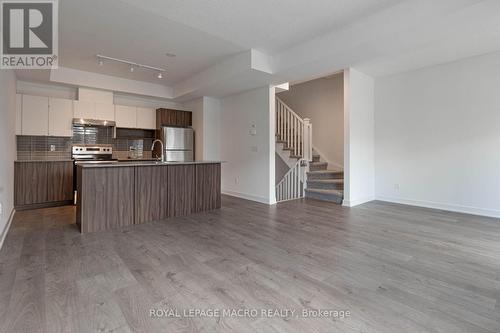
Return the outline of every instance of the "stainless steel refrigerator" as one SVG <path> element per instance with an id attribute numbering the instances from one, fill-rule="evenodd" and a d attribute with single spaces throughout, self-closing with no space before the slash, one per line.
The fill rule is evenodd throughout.
<path id="1" fill-rule="evenodd" d="M 168 127 L 162 127 L 163 137 L 165 141 L 165 157 L 166 161 L 194 161 L 194 132 L 192 128 Z"/>

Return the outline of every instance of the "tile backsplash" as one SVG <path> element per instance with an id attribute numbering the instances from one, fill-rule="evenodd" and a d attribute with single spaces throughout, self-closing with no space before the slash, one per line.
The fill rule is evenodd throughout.
<path id="1" fill-rule="evenodd" d="M 115 158 L 127 158 L 131 156 L 138 158 L 151 158 L 151 153 L 149 150 L 154 139 L 154 131 L 135 130 L 117 131 L 117 139 L 113 138 L 113 133 L 114 129 L 110 127 L 93 127 L 73 126 L 73 137 L 31 136 L 17 136 L 17 160 L 60 160 L 71 159 L 71 148 L 73 144 L 109 144 L 113 146 Z"/>
<path id="2" fill-rule="evenodd" d="M 100 144 L 114 144 L 113 133 L 114 129 L 111 127 L 99 127 L 79 126 L 75 125 L 73 128 L 73 133 L 72 144 L 83 144 L 87 145 Z"/>
<path id="3" fill-rule="evenodd" d="M 71 138 L 65 137 L 32 136 L 17 136 L 17 159 L 20 160 L 62 160 L 71 158 L 71 150 L 72 142 Z"/>

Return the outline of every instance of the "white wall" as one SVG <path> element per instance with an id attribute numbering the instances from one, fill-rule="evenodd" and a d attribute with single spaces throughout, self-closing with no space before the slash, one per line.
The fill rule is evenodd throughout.
<path id="1" fill-rule="evenodd" d="M 195 133 L 195 160 L 203 160 L 204 149 L 203 134 L 203 98 L 198 98 L 200 99 L 193 100 L 185 103 L 184 105 L 188 110 L 192 112 L 192 127 Z"/>
<path id="2" fill-rule="evenodd" d="M 203 145 L 204 149 L 203 154 L 203 159 L 208 160 L 220 160 L 220 142 L 221 102 L 219 99 L 208 97 L 203 97 L 203 124 L 204 128 L 203 133 Z"/>
<path id="3" fill-rule="evenodd" d="M 344 191 L 344 205 L 349 206 L 355 206 L 373 200 L 375 195 L 374 178 L 375 176 L 374 159 L 374 78 L 351 68 L 344 72 L 344 121 L 345 135 L 344 140 L 345 144 L 344 153 L 344 178 L 345 182 Z"/>
<path id="4" fill-rule="evenodd" d="M 76 100 L 78 99 L 78 89 L 79 88 L 75 87 L 53 84 L 38 83 L 18 80 L 17 83 L 17 92 L 23 94 L 61 98 Z"/>
<path id="5" fill-rule="evenodd" d="M 435 208 L 500 217 L 500 92 L 500 53 L 496 53 L 405 73 L 376 80 L 376 194 L 378 199 Z"/>
<path id="6" fill-rule="evenodd" d="M 0 151 L 2 155 L 0 162 L 0 202 L 2 205 L 2 213 L 0 216 L 0 249 L 6 235 L 7 225 L 14 208 L 14 161 L 16 157 L 15 124 L 15 119 L 16 79 L 13 70 L 0 70 Z"/>
<path id="7" fill-rule="evenodd" d="M 76 100 L 78 99 L 78 87 L 68 86 L 59 84 L 47 83 L 39 83 L 24 81 L 17 81 L 17 92 L 23 94 L 61 98 Z M 119 105 L 123 105 L 150 108 L 157 108 L 161 107 L 182 110 L 186 109 L 183 104 L 174 102 L 166 99 L 113 92 L 113 103 Z M 85 88 L 85 90 L 107 92 L 106 90 L 90 89 Z"/>
<path id="8" fill-rule="evenodd" d="M 282 92 L 276 95 L 282 100 L 298 114 L 303 118 L 310 118 L 313 128 L 313 145 L 326 161 L 336 168 L 343 168 L 344 160 L 344 111 L 343 72 L 329 77 L 317 79 L 299 84 L 291 86 L 289 91 Z"/>
<path id="9" fill-rule="evenodd" d="M 195 132 L 195 160 L 220 160 L 220 118 L 221 102 L 217 99 L 209 97 L 203 97 L 184 103 L 184 107 L 188 110 L 193 112 L 193 128 Z"/>
<path id="10" fill-rule="evenodd" d="M 274 155 L 274 107 L 274 88 L 264 87 L 221 99 L 220 144 L 220 159 L 226 162 L 222 164 L 222 189 L 223 193 L 269 204 L 275 203 L 274 188 L 275 184 L 274 173 L 275 164 Z M 253 125 L 258 133 L 254 136 L 249 133 Z"/>

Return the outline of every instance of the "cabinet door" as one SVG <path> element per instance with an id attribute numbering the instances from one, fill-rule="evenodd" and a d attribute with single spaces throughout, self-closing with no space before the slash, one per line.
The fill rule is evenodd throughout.
<path id="1" fill-rule="evenodd" d="M 196 199 L 195 176 L 195 165 L 176 165 L 174 166 L 169 166 L 168 173 L 168 190 L 167 188 L 168 214 L 170 217 L 175 216 L 185 216 L 195 211 Z"/>
<path id="2" fill-rule="evenodd" d="M 16 135 L 22 135 L 22 95 L 20 94 L 16 94 Z"/>
<path id="3" fill-rule="evenodd" d="M 48 135 L 48 112 L 49 108 L 48 97 L 35 96 L 27 95 L 22 95 L 22 135 L 33 135 L 37 136 Z"/>
<path id="4" fill-rule="evenodd" d="M 14 171 L 15 195 L 15 206 L 19 206 L 43 203 L 47 202 L 47 162 L 16 162 Z"/>
<path id="5" fill-rule="evenodd" d="M 102 120 L 114 121 L 115 119 L 115 109 L 113 104 L 97 102 L 95 104 L 95 119 Z"/>
<path id="6" fill-rule="evenodd" d="M 129 106 L 115 105 L 115 115 L 116 127 L 127 128 L 136 128 L 137 124 L 137 109 L 138 108 Z"/>
<path id="7" fill-rule="evenodd" d="M 195 212 L 199 212 L 221 208 L 221 164 L 199 164 L 195 166 L 196 170 L 196 201 Z"/>
<path id="8" fill-rule="evenodd" d="M 189 111 L 184 111 L 168 109 L 159 109 L 159 116 L 161 125 L 166 126 L 171 126 L 188 127 L 192 126 L 192 113 Z"/>
<path id="9" fill-rule="evenodd" d="M 137 110 L 137 128 L 144 129 L 156 129 L 156 110 L 153 108 L 144 108 L 138 107 Z"/>
<path id="10" fill-rule="evenodd" d="M 95 108 L 95 104 L 94 102 L 86 101 L 74 101 L 74 118 L 93 119 L 97 118 L 96 117 Z"/>
<path id="11" fill-rule="evenodd" d="M 56 98 L 49 98 L 49 135 L 54 136 L 71 137 L 72 135 L 73 104 L 72 100 Z"/>
<path id="12" fill-rule="evenodd" d="M 47 200 L 49 202 L 68 201 L 73 199 L 73 163 L 65 161 L 57 162 L 47 162 L 48 197 Z"/>

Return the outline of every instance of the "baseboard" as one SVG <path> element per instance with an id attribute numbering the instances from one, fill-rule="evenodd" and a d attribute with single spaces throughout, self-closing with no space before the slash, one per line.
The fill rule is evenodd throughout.
<path id="1" fill-rule="evenodd" d="M 409 199 L 403 198 L 398 198 L 383 196 L 376 196 L 376 200 L 394 203 L 414 206 L 426 208 L 435 209 L 453 212 L 475 215 L 483 216 L 487 217 L 500 218 L 500 210 L 485 209 L 483 208 L 450 204 L 429 201 Z"/>
<path id="2" fill-rule="evenodd" d="M 354 200 L 348 200 L 344 199 L 342 205 L 348 207 L 354 207 L 371 201 L 375 200 L 375 197 L 371 196 L 369 197 L 367 197 Z"/>
<path id="3" fill-rule="evenodd" d="M 222 194 L 240 198 L 265 204 L 269 205 L 273 204 L 269 201 L 269 198 L 261 197 L 238 192 L 227 190 L 222 190 Z"/>
<path id="4" fill-rule="evenodd" d="M 2 249 L 4 241 L 10 228 L 11 224 L 13 220 L 14 215 L 16 211 L 17 210 L 13 209 L 12 210 L 6 225 L 1 235 L 0 240 L 0 250 Z"/>
<path id="5" fill-rule="evenodd" d="M 68 200 L 64 201 L 60 201 L 43 203 L 26 205 L 21 205 L 15 206 L 16 211 L 33 210 L 35 209 L 48 208 L 63 206 L 69 205 L 73 205 L 73 200 Z"/>

